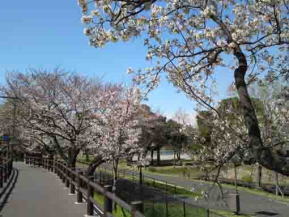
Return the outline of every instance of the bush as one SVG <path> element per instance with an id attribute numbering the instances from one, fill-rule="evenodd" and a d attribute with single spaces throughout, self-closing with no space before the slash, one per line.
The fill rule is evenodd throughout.
<path id="1" fill-rule="evenodd" d="M 253 180 L 252 176 L 248 175 L 243 175 L 245 176 L 242 176 L 241 180 L 245 182 L 251 182 L 249 183 L 253 182 Z"/>

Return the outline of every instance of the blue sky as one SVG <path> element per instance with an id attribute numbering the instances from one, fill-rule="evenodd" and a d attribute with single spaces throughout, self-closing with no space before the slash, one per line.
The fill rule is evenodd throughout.
<path id="1" fill-rule="evenodd" d="M 145 50 L 141 40 L 135 40 L 128 43 L 121 43 L 111 44 L 101 49 L 97 49 L 89 46 L 87 37 L 83 35 L 83 26 L 80 21 L 81 14 L 76 0 L 67 1 L 59 0 L 41 1 L 37 0 L 13 1 L 2 1 L 0 9 L 0 46 L 1 50 L 0 55 L 0 83 L 3 84 L 5 80 L 5 74 L 10 71 L 24 71 L 29 68 L 40 68 L 51 69 L 58 67 L 92 77 L 100 77 L 106 81 L 129 83 L 131 77 L 126 74 L 127 67 L 140 68 L 148 64 L 145 60 Z M 193 112 L 195 106 L 194 102 L 188 99 L 182 94 L 177 93 L 175 88 L 170 84 L 163 82 L 159 88 L 150 93 L 148 103 L 152 108 L 170 116 L 179 108 L 191 113 Z M 219 79 L 222 83 L 220 87 L 223 94 L 231 80 L 232 74 L 229 72 L 223 72 Z"/>

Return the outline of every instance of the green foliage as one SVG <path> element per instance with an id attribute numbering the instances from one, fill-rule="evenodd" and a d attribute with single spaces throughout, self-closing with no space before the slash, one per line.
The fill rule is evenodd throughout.
<path id="1" fill-rule="evenodd" d="M 241 177 L 241 180 L 245 182 L 253 182 L 253 180 L 252 176 L 248 175 L 245 175 Z"/>
<path id="2" fill-rule="evenodd" d="M 125 209 L 121 207 L 117 204 L 116 203 L 113 209 L 113 213 L 112 213 L 114 217 L 131 217 L 131 216 L 130 212 Z"/>
<path id="3" fill-rule="evenodd" d="M 94 198 L 93 196 L 94 199 L 97 203 L 99 205 L 102 207 L 104 207 L 104 196 L 102 194 L 95 192 L 94 193 Z"/>
<path id="4" fill-rule="evenodd" d="M 168 217 L 184 217 L 182 216 L 191 217 L 207 217 L 207 210 L 203 208 L 196 207 L 188 205 L 185 206 L 185 210 L 183 204 L 181 203 L 173 202 L 175 203 L 169 202 L 167 208 L 165 203 L 159 202 L 155 203 L 149 202 L 151 203 L 145 203 L 145 208 L 144 213 L 146 217 L 166 217 L 166 212 L 168 212 Z M 185 211 L 185 216 L 184 214 Z"/>
<path id="5" fill-rule="evenodd" d="M 163 167 L 150 167 L 149 166 L 148 171 L 153 173 L 169 175 L 176 176 L 193 177 L 197 177 L 201 175 L 202 173 L 199 168 L 195 167 L 179 166 L 167 166 Z"/>
<path id="6" fill-rule="evenodd" d="M 192 192 L 182 187 L 170 184 L 168 184 L 164 182 L 151 180 L 152 179 L 145 179 L 144 182 L 147 186 L 150 186 L 158 189 L 168 193 L 169 194 L 181 196 L 191 197 L 194 198 L 198 196 L 198 197 L 203 196 L 199 193 L 197 192 Z"/>

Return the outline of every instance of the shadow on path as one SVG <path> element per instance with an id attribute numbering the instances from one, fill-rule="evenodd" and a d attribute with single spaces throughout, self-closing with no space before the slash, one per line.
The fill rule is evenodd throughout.
<path id="1" fill-rule="evenodd" d="M 12 173 L 13 173 L 11 177 L 9 178 L 8 182 L 4 187 L 1 193 L 0 200 L 0 212 L 1 212 L 7 202 L 10 195 L 15 186 L 18 179 L 19 172 L 18 169 L 13 168 Z M 2 216 L 1 214 L 0 217 Z"/>

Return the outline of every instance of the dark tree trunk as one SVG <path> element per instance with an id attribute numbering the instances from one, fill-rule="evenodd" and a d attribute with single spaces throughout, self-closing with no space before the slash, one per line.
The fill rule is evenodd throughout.
<path id="1" fill-rule="evenodd" d="M 155 164 L 154 163 L 154 157 L 153 159 L 154 155 L 154 150 L 152 148 L 151 153 L 151 165 Z"/>
<path id="2" fill-rule="evenodd" d="M 85 150 L 85 158 L 86 162 L 89 162 L 89 155 L 88 150 Z"/>
<path id="3" fill-rule="evenodd" d="M 262 182 L 262 167 L 259 163 L 258 165 L 257 170 L 257 184 L 258 186 L 256 187 L 261 188 Z"/>
<path id="4" fill-rule="evenodd" d="M 176 151 L 174 149 L 174 167 L 176 164 Z"/>
<path id="5" fill-rule="evenodd" d="M 80 151 L 80 149 L 77 149 L 73 147 L 72 147 L 68 149 L 68 158 L 67 162 L 69 167 L 74 168 L 76 167 L 77 157 Z"/>
<path id="6" fill-rule="evenodd" d="M 101 156 L 96 156 L 89 165 L 85 172 L 86 176 L 92 176 L 94 173 L 96 168 L 100 165 L 105 162 Z"/>
<path id="7" fill-rule="evenodd" d="M 240 101 L 240 105 L 242 109 L 248 133 L 250 151 L 251 151 L 256 161 L 266 168 L 281 173 L 281 174 L 289 176 L 289 162 L 286 157 L 279 155 L 270 148 L 268 147 L 264 147 L 261 137 L 261 135 L 256 113 L 249 95 L 247 87 L 245 80 L 245 76 L 248 68 L 246 58 L 244 54 L 238 46 L 234 51 L 234 54 L 238 61 L 238 66 L 234 73 L 235 84 Z"/>
<path id="8" fill-rule="evenodd" d="M 157 165 L 160 165 L 160 147 L 158 147 L 157 150 Z"/>
<path id="9" fill-rule="evenodd" d="M 177 160 L 180 161 L 181 159 L 180 155 L 181 157 L 181 154 L 179 150 L 177 153 Z"/>

